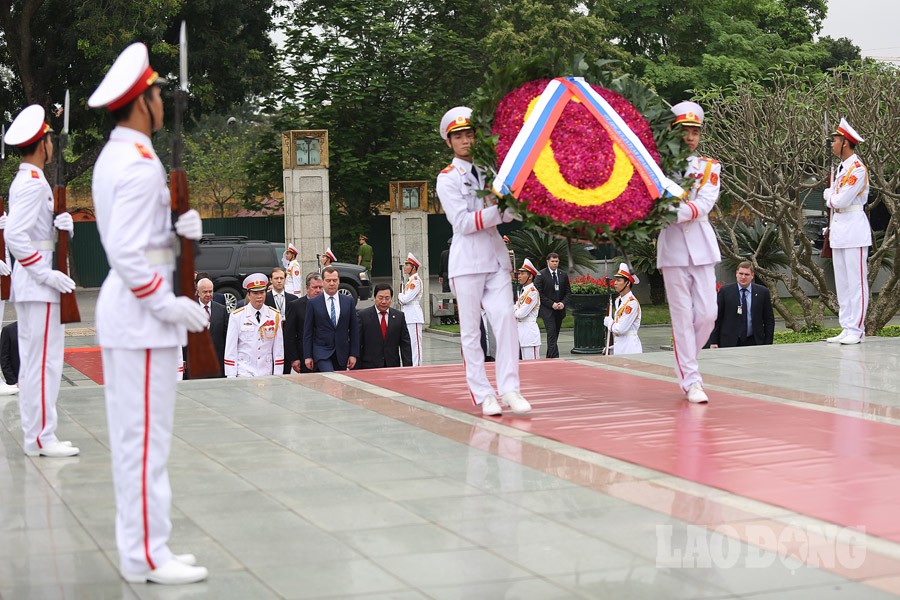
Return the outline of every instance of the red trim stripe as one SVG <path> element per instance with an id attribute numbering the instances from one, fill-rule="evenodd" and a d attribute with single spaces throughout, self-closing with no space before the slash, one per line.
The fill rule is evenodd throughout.
<path id="1" fill-rule="evenodd" d="M 672 329 L 672 338 L 673 350 L 675 358 L 676 363 L 676 367 L 678 370 L 680 378 L 683 383 L 684 380 L 684 373 L 682 367 L 681 367 L 677 349 L 676 338 L 675 339 L 674 326 Z M 684 390 L 683 385 L 682 388 Z"/>
<path id="2" fill-rule="evenodd" d="M 157 80 L 158 74 L 149 65 L 146 69 L 128 90 L 121 96 L 107 105 L 108 110 L 113 111 L 124 106 L 139 96 L 145 90 Z"/>
<path id="3" fill-rule="evenodd" d="M 864 261 L 863 256 L 863 247 L 859 248 L 860 260 L 859 267 L 861 294 L 861 312 L 860 319 L 857 325 L 857 328 L 862 328 L 864 324 L 866 311 L 866 304 L 867 296 L 866 298 L 865 280 L 863 272 Z"/>
<path id="4" fill-rule="evenodd" d="M 416 324 L 415 327 L 416 332 L 417 350 L 417 365 L 420 366 L 422 365 L 421 355 L 422 355 L 421 349 L 420 332 L 420 324 Z"/>
<path id="5" fill-rule="evenodd" d="M 228 366 L 233 366 L 235 365 L 235 361 L 231 360 L 223 360 L 224 364 Z"/>
<path id="6" fill-rule="evenodd" d="M 154 293 L 158 290 L 162 283 L 162 279 L 158 274 L 154 274 L 154 276 L 148 284 L 131 289 L 132 293 L 139 299 L 144 298 Z"/>
<path id="7" fill-rule="evenodd" d="M 149 542 L 148 506 L 147 497 L 147 468 L 149 444 L 150 414 L 150 381 L 151 349 L 146 349 L 145 354 L 144 409 L 145 414 L 143 455 L 142 464 L 142 504 L 144 535 L 144 549 L 147 562 L 151 570 L 155 570 L 155 566 L 150 555 Z"/>
<path id="8" fill-rule="evenodd" d="M 35 264 L 41 260 L 41 256 L 39 251 L 36 251 L 35 253 L 26 258 L 19 261 L 21 265 L 26 267 L 31 266 Z"/>
<path id="9" fill-rule="evenodd" d="M 479 231 L 483 229 L 483 226 L 482 211 L 480 210 L 475 213 L 475 221 L 476 231 Z"/>
<path id="10" fill-rule="evenodd" d="M 33 137 L 26 141 L 16 145 L 23 148 L 36 142 L 42 138 L 49 130 L 50 132 L 50 127 L 47 123 L 43 123 L 39 130 Z M 36 173 L 35 171 L 32 171 L 33 177 L 38 178 L 40 177 L 35 177 Z"/>
<path id="11" fill-rule="evenodd" d="M 47 351 L 49 331 L 49 326 L 51 307 L 50 303 L 47 303 L 44 331 L 42 353 L 41 376 L 41 431 L 42 433 L 46 426 L 46 377 Z M 40 432 L 36 441 L 39 448 L 43 448 L 40 438 Z"/>

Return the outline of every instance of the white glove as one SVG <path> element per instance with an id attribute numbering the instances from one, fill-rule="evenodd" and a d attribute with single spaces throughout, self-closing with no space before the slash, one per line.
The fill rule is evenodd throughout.
<path id="1" fill-rule="evenodd" d="M 11 270 L 6 262 L 0 260 L 0 276 L 6 276 L 10 275 L 11 271 Z"/>
<path id="2" fill-rule="evenodd" d="M 502 223 L 508 223 L 514 220 L 522 221 L 522 216 L 517 213 L 514 209 L 510 208 L 506 208 L 503 212 L 501 217 Z"/>
<path id="3" fill-rule="evenodd" d="M 69 233 L 72 238 L 74 235 L 74 226 L 71 214 L 64 212 L 57 215 L 54 219 L 54 227 L 61 231 L 65 231 Z"/>
<path id="4" fill-rule="evenodd" d="M 0 230 L 4 230 L 6 228 L 7 220 L 7 214 L 4 212 L 0 218 Z"/>
<path id="5" fill-rule="evenodd" d="M 606 328 L 609 329 L 613 325 L 613 321 L 612 317 L 608 316 L 606 316 L 603 321 Z"/>
<path id="6" fill-rule="evenodd" d="M 63 273 L 57 270 L 50 270 L 46 278 L 41 283 L 50 287 L 61 293 L 69 293 L 75 290 L 75 282 L 69 277 Z"/>
<path id="7" fill-rule="evenodd" d="M 679 211 L 679 207 L 674 204 L 668 204 L 667 208 L 669 212 L 677 213 Z"/>
<path id="8" fill-rule="evenodd" d="M 183 296 L 173 297 L 171 301 L 167 303 L 165 310 L 159 312 L 158 315 L 162 320 L 183 325 L 191 332 L 199 332 L 206 328 L 208 324 L 208 317 L 197 301 Z"/>
<path id="9" fill-rule="evenodd" d="M 199 240 L 203 234 L 201 217 L 196 210 L 191 209 L 178 217 L 175 223 L 175 231 L 180 237 L 192 240 Z"/>

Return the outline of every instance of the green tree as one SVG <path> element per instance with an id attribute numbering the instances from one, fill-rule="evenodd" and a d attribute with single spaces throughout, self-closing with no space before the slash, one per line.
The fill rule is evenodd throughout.
<path id="1" fill-rule="evenodd" d="M 228 207 L 236 208 L 240 203 L 241 195 L 246 185 L 244 166 L 251 149 L 250 141 L 251 133 L 244 124 L 233 117 L 229 118 L 218 115 L 213 115 L 204 119 L 190 136 L 185 137 L 185 166 L 191 186 L 193 199 L 205 200 L 214 205 L 220 217 L 224 217 Z"/>

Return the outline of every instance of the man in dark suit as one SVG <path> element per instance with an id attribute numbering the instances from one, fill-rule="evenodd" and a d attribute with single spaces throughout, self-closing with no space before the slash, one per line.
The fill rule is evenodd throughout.
<path id="1" fill-rule="evenodd" d="M 547 347 L 546 358 L 559 358 L 559 352 L 557 344 L 561 324 L 566 314 L 566 307 L 570 300 L 570 283 L 567 273 L 559 268 L 560 256 L 556 253 L 550 253 L 547 257 L 547 267 L 541 270 L 534 284 L 540 295 L 540 304 L 539 315 L 544 324 L 547 337 Z"/>
<path id="2" fill-rule="evenodd" d="M 314 298 L 308 302 L 304 323 L 303 343 L 303 356 L 307 368 L 322 372 L 351 369 L 355 367 L 359 353 L 359 331 L 358 318 L 353 299 L 346 295 L 338 294 L 339 276 L 337 269 L 329 266 L 322 270 L 324 293 Z"/>
<path id="3" fill-rule="evenodd" d="M 303 358 L 303 337 L 305 318 L 309 300 L 321 294 L 323 290 L 323 281 L 321 276 L 316 270 L 308 274 L 305 281 L 306 291 L 305 295 L 291 302 L 287 306 L 283 332 L 285 348 L 285 374 L 289 374 L 291 369 L 295 372 L 307 373 L 312 371 L 307 368 Z"/>
<path id="4" fill-rule="evenodd" d="M 710 348 L 758 345 L 769 345 L 773 344 L 774 316 L 770 293 L 767 287 L 752 283 L 754 276 L 753 264 L 745 260 L 739 264 L 736 274 L 737 284 L 724 285 L 719 291 L 717 299 L 718 313 L 714 329 L 709 340 Z"/>
<path id="5" fill-rule="evenodd" d="M 224 294 L 220 292 L 214 292 L 212 297 L 212 301 L 220 304 L 227 307 L 227 302 Z M 202 279 L 209 279 L 211 282 L 212 280 L 211 276 L 206 272 L 195 272 L 195 286 Z"/>
<path id="6" fill-rule="evenodd" d="M 220 368 L 224 367 L 224 360 L 227 328 L 229 314 L 225 306 L 213 300 L 213 282 L 209 279 L 200 279 L 197 283 L 196 294 L 200 305 L 209 316 L 209 330 L 218 359 Z"/>
<path id="7" fill-rule="evenodd" d="M 393 292 L 390 284 L 377 284 L 374 290 L 375 306 L 359 311 L 360 339 L 360 358 L 357 368 L 364 369 L 407 366 L 412 366 L 411 340 L 403 312 L 390 308 Z"/>
<path id="8" fill-rule="evenodd" d="M 286 292 L 285 287 L 286 277 L 285 270 L 280 267 L 276 267 L 270 274 L 271 289 L 266 294 L 264 304 L 276 309 L 280 312 L 283 319 L 286 318 L 286 309 L 288 304 L 293 301 L 299 299 L 296 295 Z M 288 369 L 289 365 L 286 360 L 285 367 Z"/>

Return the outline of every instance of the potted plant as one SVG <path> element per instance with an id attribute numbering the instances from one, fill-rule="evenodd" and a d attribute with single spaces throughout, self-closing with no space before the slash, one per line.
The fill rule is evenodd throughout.
<path id="1" fill-rule="evenodd" d="M 571 353 L 582 354 L 598 354 L 603 352 L 606 340 L 606 329 L 603 323 L 604 318 L 607 314 L 610 300 L 616 293 L 611 281 L 608 277 L 595 278 L 590 275 L 585 275 L 572 279 L 570 301 L 574 322 L 574 346 Z"/>

